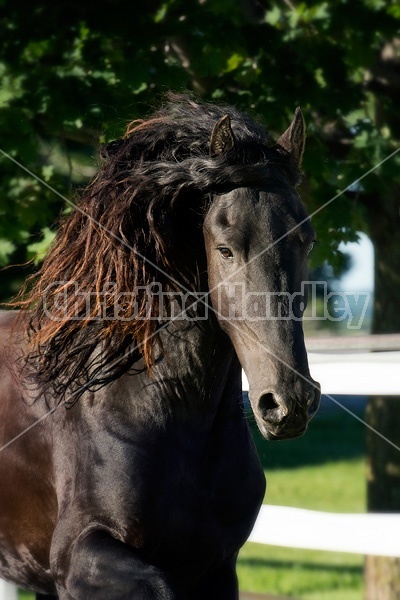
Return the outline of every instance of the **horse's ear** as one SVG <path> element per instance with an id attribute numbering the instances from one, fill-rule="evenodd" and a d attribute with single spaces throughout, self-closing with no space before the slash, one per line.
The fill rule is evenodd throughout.
<path id="1" fill-rule="evenodd" d="M 235 140 L 231 125 L 231 120 L 229 115 L 224 115 L 215 125 L 211 134 L 209 150 L 211 157 L 216 157 L 227 153 L 227 152 L 235 147 Z"/>
<path id="2" fill-rule="evenodd" d="M 282 135 L 277 142 L 277 145 L 281 146 L 290 154 L 293 161 L 298 168 L 301 164 L 305 146 L 305 139 L 306 135 L 305 132 L 306 128 L 304 118 L 301 109 L 298 107 L 295 112 L 293 119 L 289 127 Z"/>

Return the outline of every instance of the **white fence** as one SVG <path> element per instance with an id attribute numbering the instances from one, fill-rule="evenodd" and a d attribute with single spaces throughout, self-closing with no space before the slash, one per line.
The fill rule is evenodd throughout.
<path id="1" fill-rule="evenodd" d="M 13 585 L 2 580 L 0 580 L 0 600 L 18 600 L 18 598 L 17 587 Z"/>
<path id="2" fill-rule="evenodd" d="M 315 380 L 321 384 L 322 393 L 332 395 L 400 395 L 400 335 L 395 334 L 387 335 L 320 338 L 312 338 L 306 341 L 311 374 Z M 243 390 L 248 391 L 248 380 L 243 372 L 242 377 Z M 365 350 L 381 350 L 378 352 L 369 352 Z"/>
<path id="3" fill-rule="evenodd" d="M 370 555 L 400 557 L 400 514 L 347 514 L 331 513 L 288 507 L 263 505 L 261 509 L 256 523 L 248 541 L 264 544 L 297 548 L 361 554 Z"/>
<path id="4" fill-rule="evenodd" d="M 400 379 L 399 375 L 400 359 L 400 334 L 390 334 L 388 335 L 366 335 L 346 337 L 316 338 L 306 340 L 312 376 L 321 383 L 322 393 L 326 394 L 365 395 L 400 395 Z M 378 351 L 380 352 L 368 352 L 368 350 Z"/>
<path id="5" fill-rule="evenodd" d="M 265 544 L 298 548 L 400 557 L 400 514 L 348 514 L 330 513 L 287 507 L 263 505 L 249 541 Z M 311 373 L 312 377 L 321 384 L 321 392 L 326 395 L 400 395 L 400 335 L 392 335 L 321 338 L 317 338 L 306 341 Z M 243 389 L 248 391 L 248 382 L 243 372 Z M 394 350 L 368 353 L 364 349 L 379 350 Z"/>
<path id="6" fill-rule="evenodd" d="M 287 507 L 263 505 L 249 541 L 264 544 L 297 548 L 312 549 L 374 555 L 400 557 L 400 514 L 346 514 L 330 513 Z M 307 347 L 309 351 L 310 370 L 314 379 L 320 382 L 323 394 L 370 395 L 400 395 L 400 335 L 385 335 L 381 336 L 362 336 L 350 338 L 332 338 L 307 340 Z M 0 600 L 17 600 L 17 587 L 0 580 Z M 248 381 L 243 373 L 243 390 L 248 391 Z M 365 349 L 386 351 L 367 353 Z"/>

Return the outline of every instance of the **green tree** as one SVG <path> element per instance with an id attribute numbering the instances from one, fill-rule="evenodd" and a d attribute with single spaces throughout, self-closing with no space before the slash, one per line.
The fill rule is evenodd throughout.
<path id="1" fill-rule="evenodd" d="M 312 217 L 321 241 L 315 254 L 315 264 L 326 258 L 339 265 L 341 258 L 337 249 L 339 242 L 356 240 L 358 230 L 369 233 L 376 249 L 374 333 L 400 331 L 400 312 L 397 305 L 400 291 L 398 230 L 399 218 L 400 153 L 386 160 L 398 147 L 400 138 L 400 6 L 393 0 L 306 0 L 298 3 L 294 0 L 149 0 L 145 3 L 103 0 L 84 2 L 39 0 L 28 8 L 23 0 L 1 1 L 0 100 L 1 161 L 0 198 L 0 263 L 19 262 L 43 249 L 51 238 L 50 224 L 66 206 L 62 199 L 10 160 L 16 160 L 68 198 L 86 180 L 97 144 L 122 135 L 126 121 L 141 116 L 158 103 L 165 89 L 191 89 L 204 98 L 231 103 L 262 116 L 273 134 L 284 131 L 297 104 L 303 108 L 308 126 L 308 143 L 304 166 L 308 178 L 301 192 L 310 212 L 314 212 L 371 169 L 371 173 Z M 369 509 L 399 511 L 400 454 L 381 439 L 371 436 L 369 459 Z M 393 599 L 400 594 L 399 560 L 395 559 L 385 583 L 382 575 L 389 561 L 370 558 L 368 564 L 369 599 Z M 370 399 L 369 421 L 395 444 L 400 445 L 400 422 L 397 400 Z M 373 581 L 379 581 L 379 595 L 375 590 Z"/>

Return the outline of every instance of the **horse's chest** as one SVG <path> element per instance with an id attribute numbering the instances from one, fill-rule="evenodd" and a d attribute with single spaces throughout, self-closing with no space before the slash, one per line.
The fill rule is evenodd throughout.
<path id="1" fill-rule="evenodd" d="M 145 521 L 150 524 L 146 545 L 150 553 L 156 552 L 161 564 L 173 572 L 176 567 L 182 574 L 182 564 L 186 565 L 188 576 L 196 576 L 200 573 L 232 556 L 244 543 L 250 532 L 264 494 L 265 480 L 251 441 L 247 439 L 237 448 L 229 448 L 230 452 L 222 451 L 223 447 L 216 445 L 212 448 L 200 447 L 196 453 L 184 448 L 170 460 L 166 455 L 160 465 L 164 469 L 159 474 L 158 502 L 150 504 L 152 514 L 147 514 Z"/>
<path id="2" fill-rule="evenodd" d="M 190 428 L 178 426 L 155 434 L 152 430 L 138 429 L 135 437 L 128 442 L 121 434 L 116 434 L 114 430 L 95 444 L 95 450 L 90 461 L 91 485 L 85 480 L 84 495 L 90 488 L 97 517 L 103 522 L 114 524 L 123 540 L 136 548 L 143 558 L 180 577 L 185 573 L 188 586 L 203 574 L 221 564 L 238 551 L 249 535 L 264 494 L 265 480 L 254 446 L 242 417 L 224 419 L 224 427 L 208 428 L 208 434 L 204 436 L 204 428 L 196 424 Z"/>

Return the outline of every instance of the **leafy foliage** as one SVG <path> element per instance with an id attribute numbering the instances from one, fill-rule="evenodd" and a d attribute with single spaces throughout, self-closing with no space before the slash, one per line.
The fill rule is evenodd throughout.
<path id="1" fill-rule="evenodd" d="M 0 52 L 0 119 L 1 143 L 0 172 L 0 264 L 30 257 L 35 250 L 43 250 L 50 239 L 49 228 L 66 205 L 50 188 L 69 198 L 91 173 L 88 163 L 96 167 L 96 145 L 122 135 L 126 121 L 141 116 L 159 102 L 165 89 L 191 89 L 207 99 L 228 102 L 260 115 L 275 136 L 286 128 L 297 104 L 303 108 L 308 126 L 308 145 L 304 164 L 307 180 L 301 192 L 312 213 L 391 153 L 400 137 L 400 123 L 390 71 L 398 64 L 398 46 L 394 41 L 399 32 L 400 13 L 395 3 L 378 0 L 342 0 L 332 3 L 309 0 L 298 3 L 261 0 L 200 0 L 190 3 L 179 0 L 151 0 L 138 6 L 126 0 L 99 0 L 96 4 L 61 0 L 57 3 L 41 0 L 30 8 L 29 19 L 23 0 L 3 0 L 0 15 L 0 25 L 3 43 Z M 328 257 L 339 268 L 341 261 L 337 248 L 340 241 L 356 239 L 355 231 L 367 228 L 362 197 L 399 180 L 399 154 L 313 217 L 320 239 L 324 240 L 315 253 L 315 264 Z M 386 69 L 386 88 L 379 83 L 379 69 Z M 13 158 L 37 175 L 37 180 L 8 158 Z M 392 43 L 394 56 L 385 60 L 385 50 Z"/>

